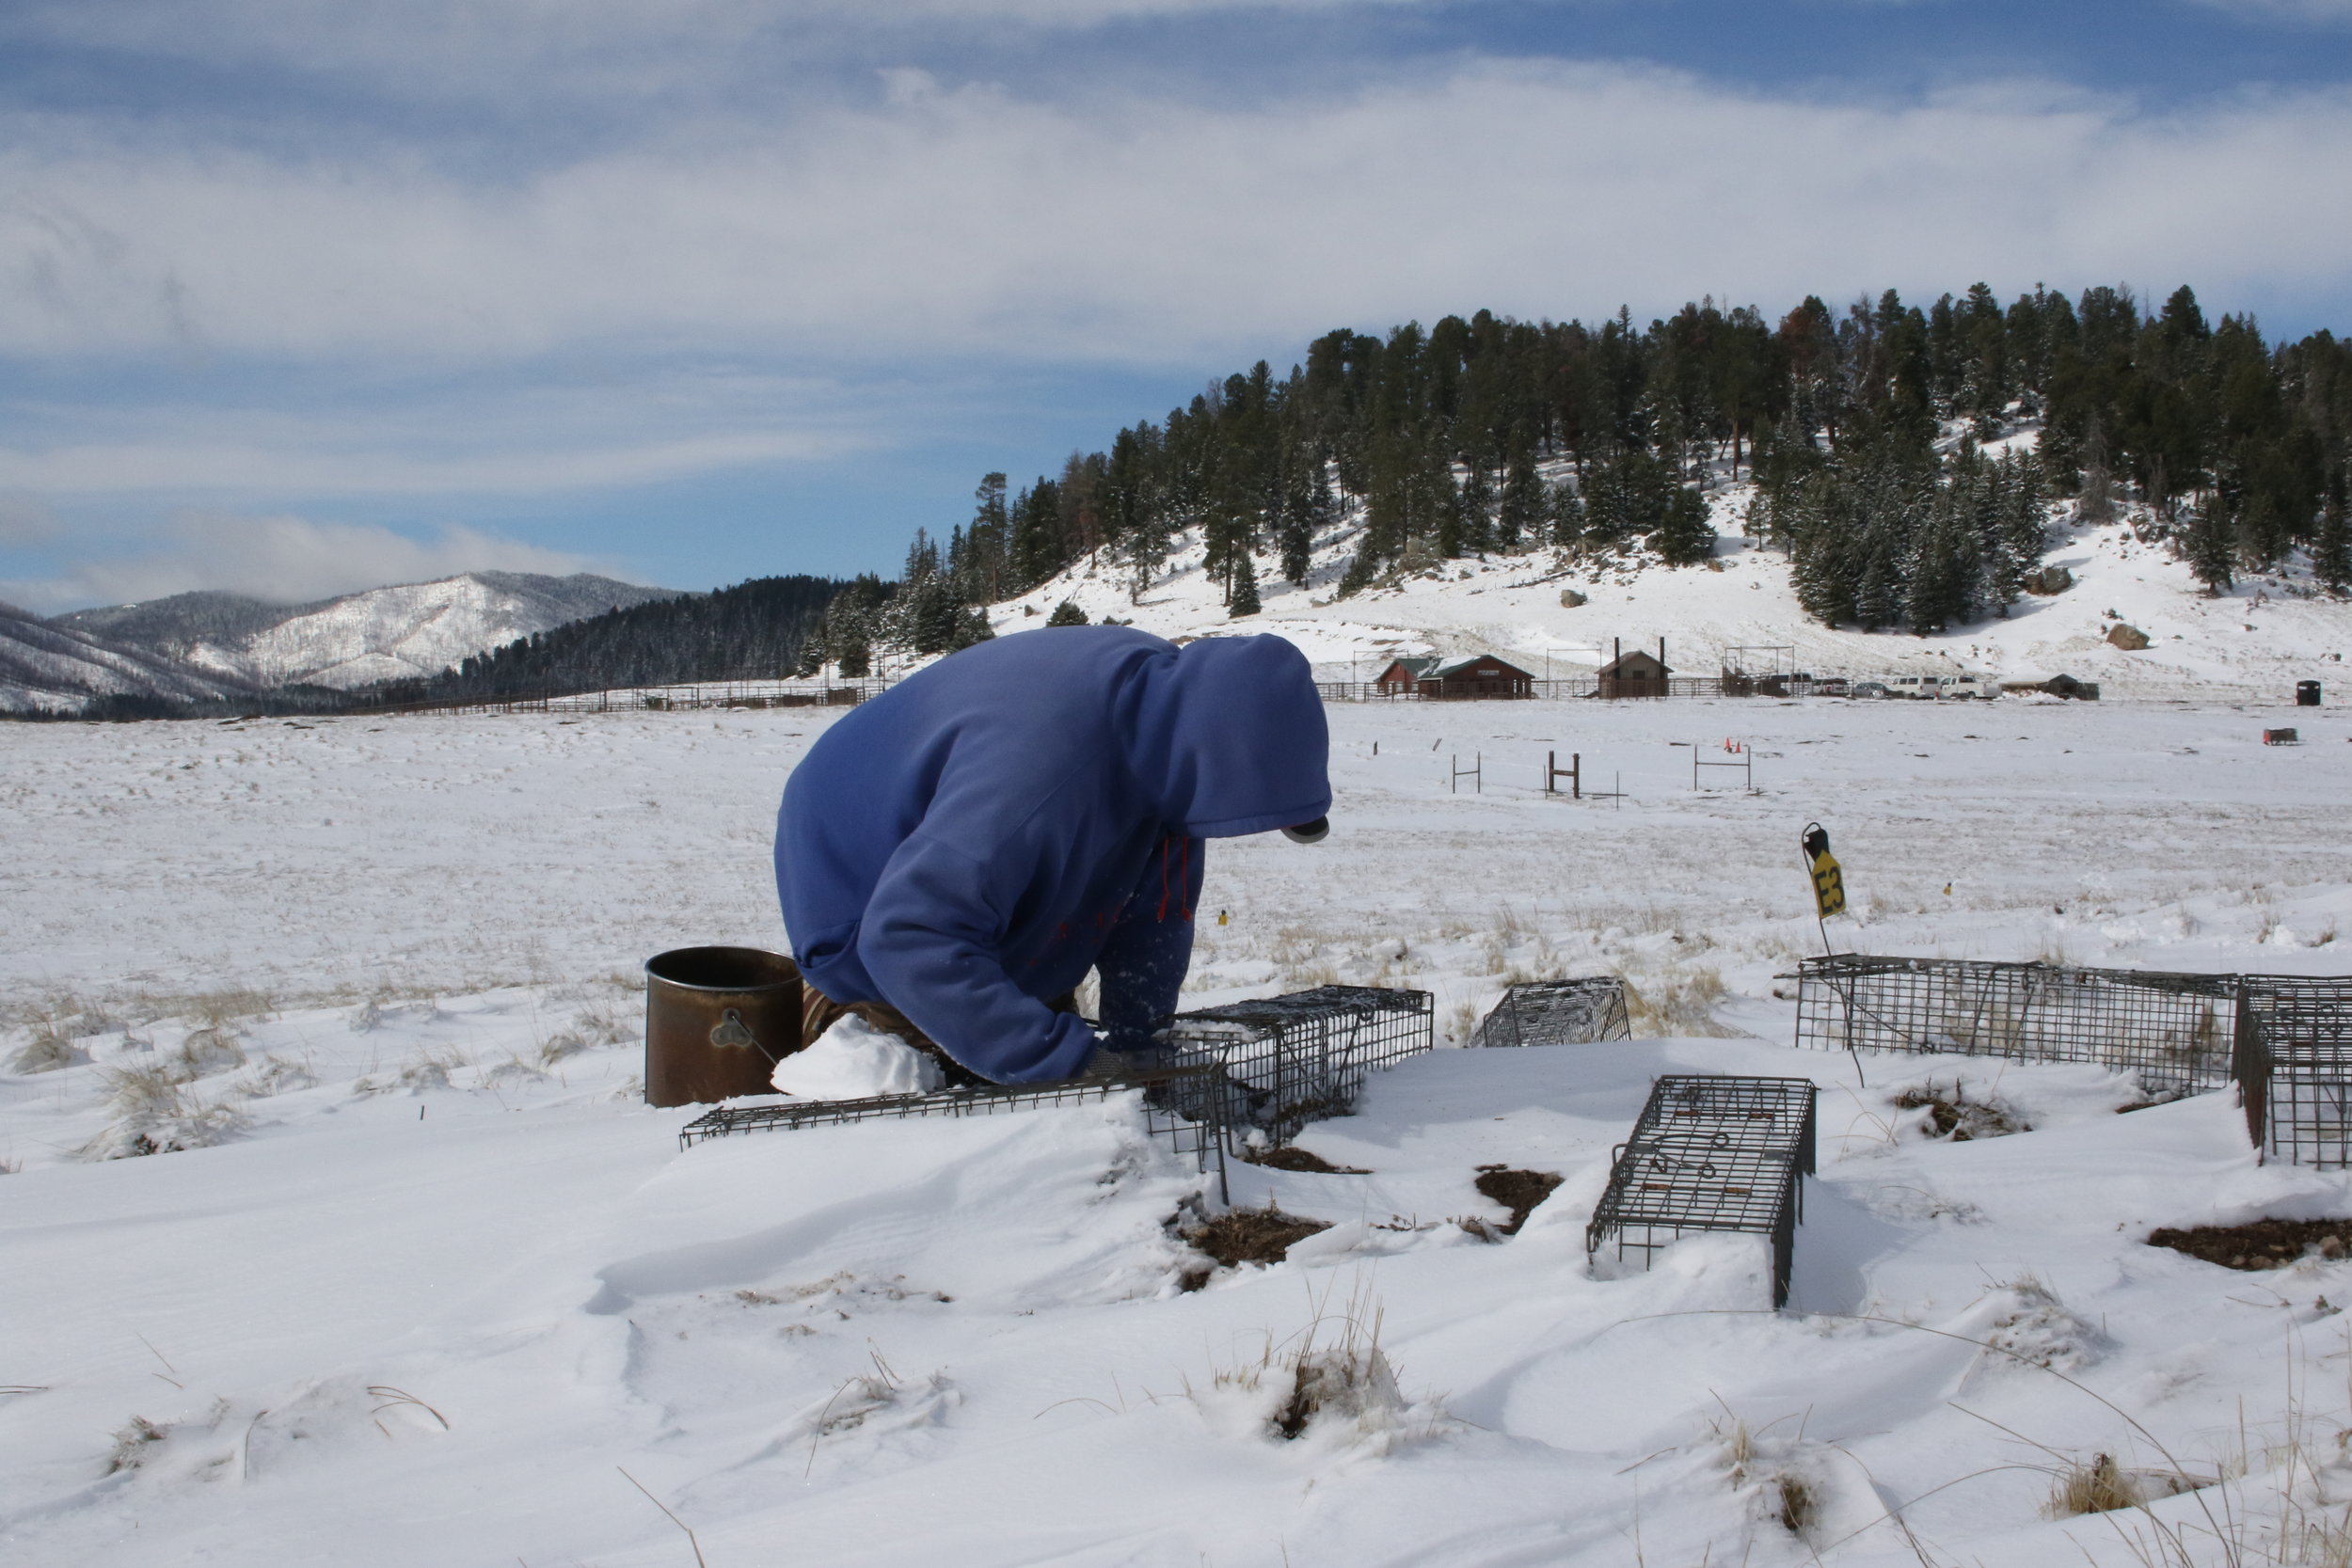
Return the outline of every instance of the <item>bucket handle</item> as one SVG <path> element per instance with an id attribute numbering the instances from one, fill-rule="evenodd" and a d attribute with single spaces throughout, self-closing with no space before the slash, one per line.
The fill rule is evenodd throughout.
<path id="1" fill-rule="evenodd" d="M 710 1031 L 708 1040 L 713 1047 L 723 1049 L 739 1049 L 747 1046 L 758 1050 L 772 1061 L 781 1060 L 764 1047 L 742 1021 L 738 1009 L 729 1007 L 723 1010 L 721 1022 Z"/>

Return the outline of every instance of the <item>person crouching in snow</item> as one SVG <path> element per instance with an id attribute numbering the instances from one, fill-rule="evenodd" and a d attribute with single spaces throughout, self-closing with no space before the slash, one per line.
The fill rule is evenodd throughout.
<path id="1" fill-rule="evenodd" d="M 1311 844 L 1328 830 L 1327 725 L 1308 661 L 1293 644 L 1270 635 L 1198 641 L 1183 648 L 1129 627 L 1047 628 L 983 642 L 950 656 L 843 716 L 811 749 L 787 783 L 779 816 L 774 857 L 782 912 L 804 987 L 803 1046 L 847 1013 L 946 1058 L 951 1082 L 1050 1083 L 1145 1059 L 1187 972 L 1206 840 L 1275 831 Z M 1072 994 L 1090 968 L 1101 977 L 1101 1037 L 1075 1014 Z"/>

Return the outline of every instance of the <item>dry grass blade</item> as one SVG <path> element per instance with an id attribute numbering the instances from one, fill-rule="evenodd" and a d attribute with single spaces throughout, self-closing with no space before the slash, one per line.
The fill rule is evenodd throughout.
<path id="1" fill-rule="evenodd" d="M 451 1430 L 451 1423 L 438 1410 L 413 1395 L 391 1386 L 368 1386 L 366 1393 L 384 1402 L 372 1411 L 372 1415 L 402 1405 L 415 1406 L 429 1415 L 446 1431 Z"/>
<path id="2" fill-rule="evenodd" d="M 694 1531 L 682 1521 L 668 1506 L 664 1504 L 624 1468 L 616 1466 L 620 1473 L 686 1534 L 699 1568 L 708 1568 L 700 1548 Z"/>

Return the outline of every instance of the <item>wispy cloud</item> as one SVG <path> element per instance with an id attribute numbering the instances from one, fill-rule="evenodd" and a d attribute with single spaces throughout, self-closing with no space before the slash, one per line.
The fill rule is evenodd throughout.
<path id="1" fill-rule="evenodd" d="M 587 349 L 624 356 L 737 350 L 838 362 L 947 356 L 1149 359 L 1479 304 L 1532 314 L 1666 307 L 1705 289 L 1772 302 L 1804 290 L 2125 277 L 2187 277 L 2223 293 L 2250 283 L 2340 289 L 2352 274 L 2352 211 L 2306 193 L 2352 186 L 2352 107 L 2338 94 L 2271 95 L 2170 115 L 2032 87 L 1890 107 L 1730 92 L 1680 75 L 1620 68 L 1469 61 L 1432 78 L 1293 106 L 1238 109 L 1169 100 L 1041 101 L 983 87 L 936 90 L 902 73 L 887 100 L 754 131 L 717 126 L 513 182 L 473 181 L 388 161 L 323 162 L 23 133 L 0 160 L 0 186 L 23 193 L 0 219 L 0 264 L 28 306 L 0 320 L 0 351 L 23 355 L 182 354 L 468 363 Z"/>
<path id="2" fill-rule="evenodd" d="M 830 453 L 842 449 L 830 438 L 794 434 L 739 433 L 621 446 L 506 451 L 464 454 L 267 447 L 233 439 L 198 442 L 158 441 L 72 445 L 36 451 L 0 450 L 0 484 L 54 495 L 218 492 L 327 496 L 532 495 L 643 484 L 724 469 Z"/>
<path id="3" fill-rule="evenodd" d="M 22 546 L 45 544 L 58 536 L 61 530 L 53 509 L 35 497 L 0 494 L 0 547 Z"/>
<path id="4" fill-rule="evenodd" d="M 2211 8 L 2259 18 L 2339 25 L 2352 23 L 2352 0 L 2197 0 Z"/>
<path id="5" fill-rule="evenodd" d="M 199 589 L 227 590 L 286 603 L 309 601 L 384 584 L 430 580 L 478 569 L 564 574 L 600 567 L 588 558 L 462 527 L 449 527 L 421 539 L 379 526 L 315 521 L 298 516 L 186 513 L 173 519 L 147 546 L 119 558 L 83 562 L 57 578 L 0 585 L 0 595 L 38 611 L 95 603 L 135 602 Z"/>

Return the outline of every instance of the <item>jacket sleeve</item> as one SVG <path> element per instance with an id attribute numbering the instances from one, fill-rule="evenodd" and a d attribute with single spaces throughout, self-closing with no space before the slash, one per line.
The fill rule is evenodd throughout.
<path id="1" fill-rule="evenodd" d="M 1106 1045 L 1120 1052 L 1148 1049 L 1152 1033 L 1173 1013 L 1188 969 L 1194 931 L 1193 915 L 1202 882 L 1204 842 L 1178 834 L 1163 840 L 1152 855 L 1095 963 L 1101 982 L 1101 1019 Z"/>
<path id="2" fill-rule="evenodd" d="M 1049 1082 L 1078 1073 L 1097 1043 L 1093 1032 L 1075 1015 L 1057 1014 L 1021 990 L 1004 968 L 1001 957 L 1006 920 L 986 866 L 937 839 L 918 832 L 902 844 L 885 867 L 868 903 L 858 939 L 858 956 L 885 998 L 960 1064 L 996 1083 Z"/>

